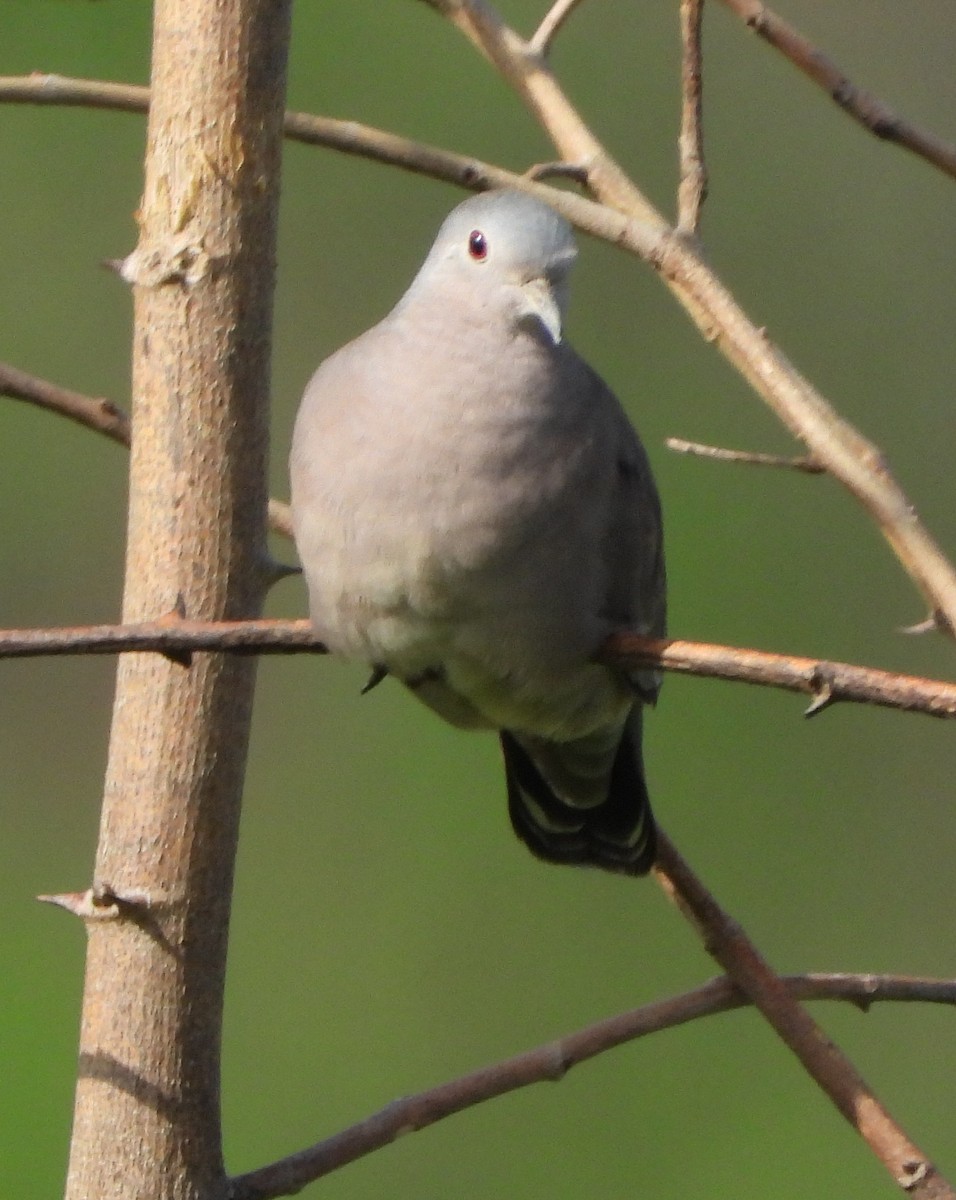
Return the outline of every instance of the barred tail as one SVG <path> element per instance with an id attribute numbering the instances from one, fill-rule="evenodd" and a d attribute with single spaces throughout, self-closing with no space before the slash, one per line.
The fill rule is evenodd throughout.
<path id="1" fill-rule="evenodd" d="M 505 764 L 510 818 L 515 831 L 536 856 L 551 862 L 595 866 L 618 873 L 642 876 L 650 870 L 656 854 L 656 828 L 645 783 L 641 749 L 641 704 L 636 704 L 623 730 L 617 728 L 599 732 L 571 742 L 555 743 L 502 730 L 500 735 Z"/>

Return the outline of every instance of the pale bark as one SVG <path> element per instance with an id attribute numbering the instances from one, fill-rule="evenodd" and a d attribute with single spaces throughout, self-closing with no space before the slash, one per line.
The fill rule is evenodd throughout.
<path id="1" fill-rule="evenodd" d="M 289 0 L 158 0 L 155 11 L 152 93 L 139 245 L 124 267 L 135 293 L 130 511 L 123 617 L 135 621 L 180 609 L 191 618 L 239 618 L 258 613 L 268 574 L 265 541 L 269 352 L 282 117 L 289 17 Z M 114 919 L 91 920 L 74 1126 L 67 1194 L 69 1200 L 212 1198 L 226 1195 L 219 1122 L 219 1057 L 223 984 L 233 864 L 256 660 L 198 653 L 188 666 L 156 655 L 125 656 L 119 667 L 94 889 L 127 902 L 105 908 Z"/>

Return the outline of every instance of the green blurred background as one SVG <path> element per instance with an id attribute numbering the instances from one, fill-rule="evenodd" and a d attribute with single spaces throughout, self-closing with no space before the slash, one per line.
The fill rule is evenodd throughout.
<path id="1" fill-rule="evenodd" d="M 240 1172 L 333 1132 L 388 1102 L 615 1012 L 696 984 L 713 973 L 694 936 L 654 885 L 539 865 L 510 834 L 495 740 L 449 730 L 391 685 L 359 698 L 362 671 L 303 657 L 262 662 L 238 867 L 225 1030 L 224 1099 L 228 1167 Z M 877 440 L 942 546 L 955 551 L 953 382 L 954 185 L 922 162 L 865 134 L 716 3 L 706 18 L 706 113 L 711 189 L 703 230 L 712 260 L 748 310 L 852 421 Z M 781 970 L 839 969 L 956 975 L 954 733 L 944 722 L 843 705 L 805 723 L 797 697 L 672 676 L 649 726 L 647 754 L 657 813 L 689 858 Z M 650 449 L 666 507 L 673 634 L 840 658 L 951 678 L 956 668 L 951 644 L 896 632 L 925 615 L 921 601 L 868 521 L 833 481 L 680 459 L 662 447 L 667 435 L 787 453 L 790 439 L 686 319 L 648 269 L 598 244 L 585 244 L 576 282 L 570 336 L 625 400 Z M 560 1086 L 531 1088 L 442 1123 L 339 1172 L 306 1193 L 342 1199 L 614 1196 L 890 1196 L 894 1186 L 754 1014 L 742 1011 L 639 1042 L 574 1071 Z M 0 1192 L 30 1200 L 59 1194 L 66 1162 L 84 952 L 79 924 L 31 897 L 89 885 L 110 713 L 113 662 L 59 660 L 0 663 Z M 144 128 L 141 117 L 104 112 L 5 106 L 0 113 L 0 357 L 41 376 L 128 405 L 129 296 L 97 263 L 133 248 Z M 447 186 L 323 150 L 286 147 L 274 358 L 273 491 L 286 495 L 285 459 L 297 398 L 320 358 L 383 314 L 403 290 L 456 194 Z M 542 133 L 467 43 L 415 0 L 299 0 L 294 26 L 290 106 L 362 120 L 521 169 L 551 155 Z M 0 626 L 113 620 L 118 612 L 123 558 L 125 454 L 105 439 L 12 401 L 0 401 Z M 676 4 L 590 0 L 557 42 L 555 66 L 586 117 L 657 204 L 672 212 L 678 118 Z M 783 10 L 864 85 L 941 134 L 954 133 L 956 13 L 950 0 L 847 0 L 839 6 L 792 0 Z M 953 1174 L 954 1014 L 908 1006 L 856 1009 L 816 1009 L 912 1135 Z M 40 71 L 146 82 L 150 7 L 141 3 L 5 0 L 0 6 L 0 74 Z M 501 0 L 506 17 L 529 33 L 546 0 Z M 270 597 L 272 614 L 302 614 L 303 587 L 292 579 Z"/>

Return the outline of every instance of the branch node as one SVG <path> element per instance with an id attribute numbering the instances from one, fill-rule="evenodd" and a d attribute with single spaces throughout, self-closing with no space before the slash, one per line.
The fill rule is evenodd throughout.
<path id="1" fill-rule="evenodd" d="M 897 1178 L 898 1185 L 905 1191 L 911 1191 L 926 1179 L 933 1169 L 932 1165 L 924 1160 L 909 1160 L 903 1163 L 902 1172 Z"/>
<path id="2" fill-rule="evenodd" d="M 176 283 L 190 288 L 204 278 L 212 269 L 213 259 L 205 248 L 201 237 L 197 238 L 193 232 L 186 230 L 157 244 L 138 247 L 121 261 L 118 274 L 129 284 L 147 288 L 155 288 Z"/>

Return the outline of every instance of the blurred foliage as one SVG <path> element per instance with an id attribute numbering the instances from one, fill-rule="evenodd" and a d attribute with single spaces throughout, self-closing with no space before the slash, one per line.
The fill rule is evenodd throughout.
<path id="1" fill-rule="evenodd" d="M 510 835 L 495 741 L 451 732 L 389 685 L 359 698 L 360 672 L 332 662 L 263 661 L 239 858 L 225 1032 L 224 1096 L 227 1163 L 240 1171 L 329 1134 L 389 1101 L 623 1008 L 693 985 L 712 972 L 695 939 L 653 885 L 538 865 Z M 953 185 L 922 162 L 867 135 L 716 3 L 707 10 L 705 96 L 711 191 L 702 228 L 710 256 L 747 309 L 850 419 L 876 440 L 943 546 L 956 547 L 953 489 Z M 956 973 L 950 915 L 956 905 L 953 729 L 942 722 L 844 706 L 805 724 L 793 696 L 672 677 L 649 727 L 648 766 L 660 820 L 779 968 Z M 924 615 L 918 597 L 867 520 L 832 481 L 681 459 L 661 446 L 668 433 L 750 449 L 791 450 L 786 433 L 690 325 L 647 269 L 601 245 L 584 245 L 572 310 L 571 337 L 623 397 L 650 448 L 665 501 L 674 634 L 826 655 L 945 677 L 956 670 L 951 644 L 896 632 Z M 752 1013 L 740 1012 L 646 1040 L 576 1070 L 557 1088 L 531 1088 L 406 1139 L 312 1187 L 329 1198 L 651 1195 L 802 1197 L 839 1191 L 844 1200 L 890 1194 L 894 1186 Z M 109 720 L 112 663 L 53 661 L 0 663 L 0 904 L 1 1191 L 27 1199 L 58 1194 L 66 1161 L 84 942 L 78 925 L 31 896 L 89 884 Z M 140 116 L 6 105 L 0 111 L 1 357 L 52 380 L 128 404 L 129 298 L 99 263 L 133 247 L 144 127 Z M 455 194 L 450 187 L 322 150 L 289 145 L 285 160 L 274 369 L 274 491 L 285 493 L 285 453 L 299 393 L 320 358 L 383 314 L 404 288 Z M 414 0 L 299 0 L 295 23 L 289 106 L 366 121 L 519 168 L 551 156 L 545 138 L 490 69 L 454 32 Z M 125 497 L 123 452 L 103 439 L 12 401 L 1 401 L 0 625 L 112 620 L 120 607 Z M 678 119 L 676 5 L 597 0 L 580 7 L 555 47 L 555 67 L 599 135 L 659 205 L 672 209 Z M 953 134 L 955 13 L 950 0 L 850 0 L 836 7 L 792 0 L 784 11 L 864 84 L 912 118 Z M 951 1012 L 902 1008 L 817 1010 L 897 1116 L 950 1175 L 956 1172 L 950 1108 L 956 1065 Z M 148 79 L 149 5 L 8 0 L 0 8 L 0 73 L 43 71 L 135 81 Z M 501 0 L 506 18 L 530 32 L 546 0 Z M 301 584 L 276 588 L 271 613 L 302 613 Z"/>

